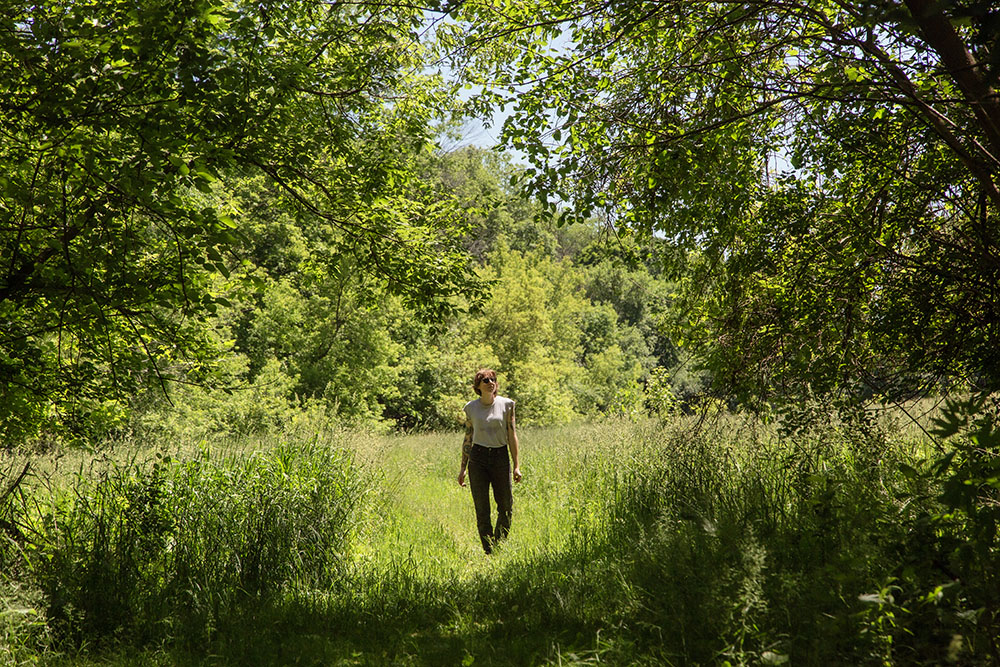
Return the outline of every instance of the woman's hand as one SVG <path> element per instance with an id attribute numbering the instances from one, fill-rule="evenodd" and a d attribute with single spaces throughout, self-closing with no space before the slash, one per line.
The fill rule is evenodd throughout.
<path id="1" fill-rule="evenodd" d="M 458 476 L 458 481 L 459 485 L 463 487 L 465 486 L 466 470 L 465 468 L 462 468 Z"/>
<path id="2" fill-rule="evenodd" d="M 515 467 L 513 471 L 513 476 L 514 482 L 520 482 L 522 478 L 522 475 L 520 470 L 519 467 Z"/>

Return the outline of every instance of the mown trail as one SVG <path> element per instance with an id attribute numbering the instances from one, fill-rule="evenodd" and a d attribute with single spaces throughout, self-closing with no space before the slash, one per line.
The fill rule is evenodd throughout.
<path id="1" fill-rule="evenodd" d="M 624 450 L 617 443 L 624 430 L 606 426 L 521 429 L 523 481 L 515 486 L 514 515 L 511 536 L 491 557 L 484 554 L 479 544 L 470 490 L 456 484 L 462 434 L 409 436 L 382 440 L 378 450 L 363 453 L 379 481 L 372 515 L 367 518 L 355 563 L 356 584 L 367 591 L 354 602 L 364 608 L 352 617 L 374 617 L 377 621 L 368 627 L 369 639 L 354 638 L 348 648 L 362 663 L 449 664 L 541 664 L 560 659 L 560 646 L 568 641 L 593 647 L 601 630 L 587 602 L 574 599 L 584 592 L 572 579 L 582 577 L 579 548 L 570 547 L 573 534 L 595 526 L 608 492 L 609 471 Z"/>
<path id="2" fill-rule="evenodd" d="M 580 451 L 570 451 L 564 443 L 567 438 L 564 430 L 548 429 L 540 430 L 524 429 L 522 439 L 524 480 L 514 487 L 515 506 L 511 538 L 491 559 L 482 553 L 475 527 L 475 516 L 469 488 L 458 485 L 456 480 L 460 455 L 461 433 L 412 436 L 394 439 L 379 454 L 374 464 L 382 476 L 379 520 L 369 527 L 364 549 L 370 556 L 374 551 L 383 558 L 407 556 L 429 577 L 449 570 L 469 578 L 491 570 L 499 563 L 541 551 L 550 552 L 564 543 L 571 531 L 582 498 L 573 489 L 587 478 L 581 466 L 587 465 L 587 457 Z"/>

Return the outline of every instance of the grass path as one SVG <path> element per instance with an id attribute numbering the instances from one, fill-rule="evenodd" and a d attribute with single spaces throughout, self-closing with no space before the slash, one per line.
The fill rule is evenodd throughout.
<path id="1" fill-rule="evenodd" d="M 514 514 L 510 539 L 493 558 L 487 558 L 481 550 L 475 527 L 475 516 L 470 490 L 459 486 L 456 481 L 460 456 L 461 434 L 434 434 L 394 438 L 384 445 L 375 464 L 384 477 L 382 512 L 377 523 L 369 526 L 368 553 L 412 554 L 414 562 L 428 567 L 428 572 L 441 568 L 472 577 L 505 562 L 558 551 L 581 522 L 592 518 L 586 511 L 597 503 L 594 485 L 602 471 L 594 467 L 609 465 L 609 446 L 604 428 L 594 427 L 523 429 L 521 435 L 523 481 L 514 486 Z M 600 448 L 587 452 L 587 441 Z"/>
<path id="2" fill-rule="evenodd" d="M 470 490 L 457 485 L 461 433 L 397 437 L 376 441 L 361 454 L 378 473 L 376 512 L 367 518 L 355 564 L 368 589 L 357 601 L 379 626 L 371 641 L 385 645 L 387 653 L 378 653 L 371 645 L 359 653 L 358 639 L 351 648 L 361 664 L 463 664 L 542 664 L 561 659 L 558 646 L 568 638 L 591 646 L 597 638 L 596 630 L 584 630 L 584 639 L 575 636 L 581 628 L 561 620 L 575 618 L 581 605 L 561 595 L 580 573 L 564 563 L 572 537 L 583 525 L 597 520 L 599 506 L 606 500 L 608 468 L 621 458 L 615 437 L 627 431 L 605 426 L 521 429 L 523 480 L 514 487 L 514 514 L 510 538 L 490 557 L 480 550 Z M 542 618 L 559 618 L 555 627 L 543 627 Z"/>
<path id="3" fill-rule="evenodd" d="M 386 518 L 396 530 L 381 532 L 382 548 L 390 552 L 411 551 L 415 561 L 424 564 L 438 563 L 452 567 L 460 567 L 480 555 L 477 541 L 474 537 L 474 524 L 470 524 L 471 499 L 466 488 L 459 487 L 456 480 L 458 466 L 460 435 L 451 436 L 437 434 L 397 439 L 392 444 L 392 449 L 385 454 L 383 471 L 386 479 L 390 516 Z"/>

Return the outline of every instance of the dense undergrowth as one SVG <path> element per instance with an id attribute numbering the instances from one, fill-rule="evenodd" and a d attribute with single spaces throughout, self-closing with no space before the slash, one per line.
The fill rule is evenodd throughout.
<path id="1" fill-rule="evenodd" d="M 724 417 L 707 423 L 609 423 L 522 432 L 524 481 L 515 491 L 515 523 L 511 539 L 491 558 L 480 553 L 467 492 L 456 485 L 458 435 L 387 437 L 330 432 L 220 448 L 120 445 L 101 456 L 41 463 L 4 499 L 3 606 L 0 622 L 0 659 L 11 663 L 222 664 L 845 664 L 991 664 L 997 661 L 998 570 L 996 537 L 997 435 L 991 420 L 968 418 L 980 406 L 954 404 L 937 424 L 934 439 L 882 424 L 840 424 L 780 437 L 771 430 Z"/>

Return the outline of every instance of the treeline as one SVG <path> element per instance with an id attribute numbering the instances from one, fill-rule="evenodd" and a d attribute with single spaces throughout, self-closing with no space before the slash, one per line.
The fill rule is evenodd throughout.
<path id="1" fill-rule="evenodd" d="M 355 255 L 337 248 L 344 241 L 302 203 L 257 178 L 236 178 L 231 183 L 232 206 L 241 212 L 239 242 L 230 249 L 228 285 L 234 286 L 208 323 L 216 360 L 173 374 L 184 381 L 149 385 L 126 418 L 131 425 L 163 431 L 246 434 L 280 429 L 296 419 L 328 419 L 345 425 L 397 429 L 445 429 L 460 426 L 461 408 L 471 395 L 470 377 L 479 366 L 497 368 L 504 393 L 518 401 L 523 423 L 550 424 L 609 415 L 637 415 L 671 408 L 673 401 L 699 392 L 700 377 L 683 363 L 667 332 L 672 284 L 657 272 L 655 246 L 608 233 L 599 223 L 561 226 L 537 219 L 538 208 L 508 184 L 519 169 L 497 154 L 473 147 L 424 155 L 419 166 L 422 181 L 451 201 L 456 239 L 467 254 L 473 287 L 433 308 L 406 298 L 391 280 L 358 266 Z"/>
<path id="2" fill-rule="evenodd" d="M 389 318 L 381 303 L 388 295 L 432 320 L 444 317 L 458 297 L 477 287 L 461 244 L 462 212 L 438 181 L 424 179 L 419 165 L 433 149 L 433 126 L 455 111 L 449 85 L 427 68 L 424 8 L 398 5 L 370 6 L 292 2 L 148 2 L 139 11 L 133 2 L 6 3 L 0 31 L 0 118 L 5 131 L 0 153 L 0 441 L 5 449 L 33 442 L 91 441 L 127 427 L 137 411 L 149 416 L 165 391 L 179 412 L 214 413 L 230 395 L 268 411 L 265 397 L 242 390 L 250 380 L 266 397 L 319 397 L 338 414 L 378 415 L 369 384 L 378 380 L 359 359 L 380 359 L 378 332 Z M 338 365 L 353 353 L 360 361 Z M 269 317 L 250 315 L 262 307 Z"/>
<path id="3" fill-rule="evenodd" d="M 516 3 L 500 17 L 490 3 L 353 5 L 300 2 L 150 2 L 141 14 L 126 0 L 8 4 L 0 35 L 0 117 L 6 136 L 0 147 L 0 438 L 5 449 L 25 442 L 95 438 L 137 425 L 163 430 L 261 430 L 305 414 L 349 423 L 434 428 L 451 424 L 474 366 L 492 364 L 529 422 L 562 422 L 572 417 L 650 409 L 647 396 L 692 392 L 674 342 L 704 362 L 715 394 L 758 412 L 815 400 L 850 413 L 869 399 L 897 402 L 938 393 L 992 394 L 1000 384 L 1000 240 L 998 236 L 1000 107 L 995 103 L 997 24 L 993 10 L 953 3 L 936 9 L 921 1 L 857 10 L 837 2 L 662 5 Z M 508 112 L 499 141 L 527 157 L 524 174 L 474 151 L 447 156 L 434 151 L 441 128 L 500 109 Z M 567 230 L 530 221 L 576 221 Z M 474 89 L 463 103 L 458 85 Z"/>

